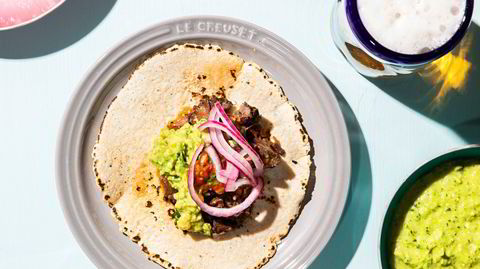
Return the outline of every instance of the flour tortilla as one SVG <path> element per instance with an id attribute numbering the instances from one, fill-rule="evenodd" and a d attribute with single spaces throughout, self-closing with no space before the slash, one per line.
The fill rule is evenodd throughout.
<path id="1" fill-rule="evenodd" d="M 278 242 L 286 235 L 298 216 L 310 174 L 311 163 L 309 138 L 300 122 L 298 110 L 290 103 L 279 85 L 254 63 L 246 62 L 235 54 L 214 45 L 183 44 L 174 46 L 155 54 L 139 65 L 107 111 L 98 139 L 93 151 L 94 169 L 97 182 L 108 205 L 122 232 L 141 247 L 149 259 L 167 268 L 260 268 L 275 254 Z M 279 142 L 286 153 L 281 164 L 272 169 L 266 169 L 264 195 L 253 204 L 252 218 L 245 220 L 243 227 L 213 238 L 183 232 L 176 228 L 167 211 L 172 205 L 164 201 L 155 167 L 146 160 L 155 138 L 163 127 L 185 107 L 195 105 L 199 94 L 225 94 L 227 99 L 238 105 L 245 102 L 258 108 L 261 115 L 274 125 L 271 133 Z M 145 179 L 140 191 L 136 191 L 138 178 Z"/>

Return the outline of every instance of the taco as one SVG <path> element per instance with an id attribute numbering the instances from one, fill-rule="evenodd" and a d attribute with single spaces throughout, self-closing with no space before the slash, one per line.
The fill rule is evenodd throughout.
<path id="1" fill-rule="evenodd" d="M 97 142 L 93 150 L 93 166 L 97 183 L 123 234 L 139 245 L 149 260 L 168 268 L 260 268 L 275 254 L 279 242 L 286 235 L 298 216 L 304 198 L 311 167 L 309 138 L 301 123 L 298 110 L 288 100 L 280 86 L 259 66 L 215 45 L 182 44 L 155 53 L 137 67 L 108 109 L 101 127 Z"/>

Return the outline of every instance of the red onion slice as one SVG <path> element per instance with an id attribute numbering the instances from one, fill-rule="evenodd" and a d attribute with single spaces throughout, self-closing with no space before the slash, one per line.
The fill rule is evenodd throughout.
<path id="1" fill-rule="evenodd" d="M 216 108 L 219 116 L 225 125 L 235 134 L 237 138 L 243 142 L 242 144 L 236 141 L 247 153 L 252 160 L 256 168 L 257 168 L 255 172 L 255 176 L 260 176 L 263 174 L 263 170 L 264 166 L 257 152 L 252 148 L 233 123 L 229 118 L 222 106 L 218 101 L 215 104 L 214 110 Z"/>
<path id="2" fill-rule="evenodd" d="M 253 170 L 248 162 L 239 157 L 235 158 L 235 156 L 231 156 L 227 153 L 235 154 L 236 151 L 233 150 L 225 140 L 223 135 L 220 130 L 216 130 L 212 128 L 209 128 L 209 132 L 212 143 L 216 148 L 227 160 L 227 169 L 229 164 L 238 171 L 238 167 L 243 167 L 242 172 L 253 181 L 253 186 L 257 185 L 256 184 L 253 174 Z M 208 120 L 211 121 L 218 121 L 220 117 L 220 113 L 219 113 L 217 108 L 213 107 L 210 113 Z M 225 172 L 222 168 L 219 173 L 222 177 Z M 225 181 L 221 183 L 226 183 Z"/>
<path id="3" fill-rule="evenodd" d="M 254 176 L 252 168 L 248 161 L 232 148 L 230 146 L 225 140 L 221 131 L 225 132 L 235 140 L 239 144 L 244 143 L 235 136 L 227 126 L 222 123 L 215 121 L 208 121 L 197 127 L 201 130 L 208 128 L 210 129 L 210 135 L 213 145 L 221 155 L 225 157 L 229 161 L 233 164 L 252 181 L 252 185 L 255 186 L 256 184 L 256 180 Z"/>
<path id="4" fill-rule="evenodd" d="M 237 190 L 240 186 L 247 185 L 251 185 L 250 181 L 246 178 L 241 178 L 236 180 L 230 180 L 230 178 L 227 182 L 225 189 L 226 192 L 233 192 Z"/>
<path id="5" fill-rule="evenodd" d="M 230 119 L 223 108 L 223 107 L 218 101 L 215 103 L 215 107 L 211 110 L 216 109 L 217 109 L 220 119 L 236 134 L 241 138 L 241 140 L 247 143 L 246 139 L 244 138 Z"/>
<path id="6" fill-rule="evenodd" d="M 223 175 L 222 171 L 221 163 L 218 155 L 214 148 L 211 146 L 209 146 L 205 148 L 205 150 L 209 156 L 211 158 L 215 168 L 216 175 L 217 181 L 218 181 L 225 184 L 227 183 L 227 177 Z"/>
<path id="7" fill-rule="evenodd" d="M 189 169 L 188 174 L 188 186 L 189 192 L 192 198 L 202 211 L 210 215 L 220 217 L 229 217 L 238 214 L 250 206 L 254 202 L 261 192 L 263 187 L 263 180 L 259 177 L 258 183 L 252 190 L 248 197 L 240 204 L 236 206 L 229 208 L 218 208 L 210 206 L 202 201 L 196 192 L 194 188 L 194 177 L 195 163 L 198 157 L 204 148 L 204 143 L 197 148 L 197 149 L 193 156 Z"/>
<path id="8" fill-rule="evenodd" d="M 225 170 L 221 170 L 220 173 L 222 176 L 228 180 L 234 180 L 234 181 L 238 178 L 239 174 L 239 170 L 231 163 L 227 161 L 226 169 Z"/>
<path id="9" fill-rule="evenodd" d="M 226 133 L 238 143 L 242 149 L 246 151 L 249 157 L 251 158 L 257 169 L 253 172 L 250 165 L 244 157 L 239 153 L 234 150 L 225 140 L 222 134 L 218 130 L 216 134 L 217 140 L 212 137 L 212 142 L 216 148 L 219 152 L 220 150 L 216 144 L 218 141 L 223 149 L 224 149 L 231 155 L 239 162 L 242 163 L 244 168 L 248 169 L 248 173 L 253 173 L 254 177 L 257 177 L 263 175 L 263 163 L 253 150 L 248 144 L 244 142 L 235 134 L 224 124 L 220 122 L 214 121 L 208 121 L 199 126 L 199 129 L 202 130 L 206 128 L 210 128 L 210 132 L 213 129 L 218 129 Z M 237 165 L 237 163 L 232 161 L 229 159 L 233 164 Z M 242 167 L 237 167 L 241 170 L 242 170 Z M 221 153 L 221 154 L 228 159 L 225 155 Z M 250 179 L 249 174 L 246 174 Z"/>

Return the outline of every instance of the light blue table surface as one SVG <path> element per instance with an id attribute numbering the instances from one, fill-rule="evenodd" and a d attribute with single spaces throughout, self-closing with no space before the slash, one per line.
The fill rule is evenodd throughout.
<path id="1" fill-rule="evenodd" d="M 466 87 L 462 92 L 449 94 L 443 104 L 432 109 L 429 105 L 435 92 L 431 85 L 417 75 L 385 80 L 367 80 L 353 70 L 333 44 L 330 34 L 330 14 L 334 1 L 309 0 L 295 1 L 251 1 L 121 0 L 68 0 L 66 4 L 45 18 L 30 26 L 0 33 L 0 179 L 0 228 L 2 239 L 0 246 L 0 268 L 95 268 L 75 241 L 66 224 L 57 198 L 54 176 L 54 158 L 56 137 L 63 112 L 74 89 L 89 67 L 112 46 L 131 34 L 160 21 L 184 15 L 206 14 L 230 16 L 249 21 L 272 31 L 290 42 L 305 54 L 330 81 L 336 92 L 347 122 L 352 149 L 353 168 L 351 188 L 344 214 L 330 242 L 310 268 L 379 268 L 377 253 L 379 233 L 383 212 L 399 184 L 420 164 L 452 148 L 480 141 L 480 26 L 480 12 L 474 11 L 474 23 L 470 28 L 473 42 L 467 58 L 473 65 Z"/>

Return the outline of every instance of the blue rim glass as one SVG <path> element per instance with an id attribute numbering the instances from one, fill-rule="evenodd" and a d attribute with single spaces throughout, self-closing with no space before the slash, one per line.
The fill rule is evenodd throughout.
<path id="1" fill-rule="evenodd" d="M 347 17 L 350 27 L 355 35 L 361 43 L 369 52 L 382 59 L 395 64 L 408 65 L 415 65 L 427 63 L 441 57 L 454 49 L 457 44 L 458 44 L 465 34 L 471 21 L 474 7 L 474 0 L 466 0 L 466 4 L 464 16 L 458 29 L 454 35 L 443 45 L 431 51 L 421 54 L 405 54 L 396 52 L 385 47 L 375 40 L 367 30 L 361 20 L 357 5 L 357 0 L 346 0 L 346 11 Z"/>

